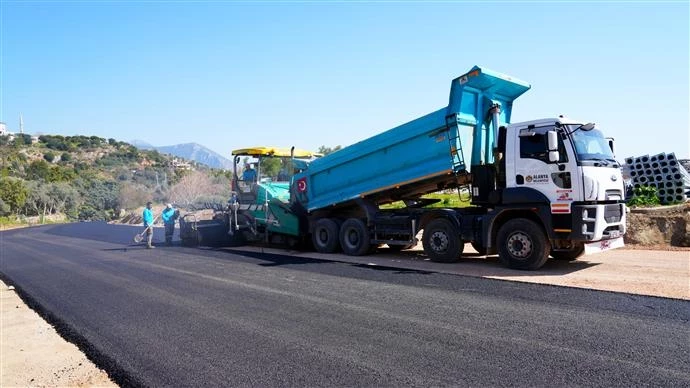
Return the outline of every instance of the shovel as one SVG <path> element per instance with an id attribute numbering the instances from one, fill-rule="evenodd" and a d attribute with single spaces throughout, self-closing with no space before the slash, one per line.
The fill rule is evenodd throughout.
<path id="1" fill-rule="evenodd" d="M 134 237 L 134 242 L 138 243 L 142 242 L 144 238 L 146 233 L 151 227 L 152 226 L 149 226 L 140 233 L 136 234 Z"/>

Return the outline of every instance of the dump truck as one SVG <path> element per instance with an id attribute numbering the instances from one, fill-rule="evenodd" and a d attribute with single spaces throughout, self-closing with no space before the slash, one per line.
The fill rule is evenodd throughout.
<path id="1" fill-rule="evenodd" d="M 452 80 L 448 106 L 440 109 L 325 156 L 313 159 L 290 171 L 287 199 L 264 195 L 263 204 L 268 213 L 262 220 L 244 210 L 258 204 L 256 197 L 231 199 L 227 225 L 229 235 L 260 236 L 268 242 L 270 235 L 283 235 L 295 239 L 309 239 L 318 252 L 331 253 L 342 251 L 349 255 L 365 255 L 384 244 L 393 249 L 407 249 L 417 244 L 417 235 L 421 230 L 424 252 L 434 261 L 451 262 L 459 259 L 467 242 L 482 254 L 497 254 L 501 262 L 511 268 L 530 270 L 539 269 L 550 256 L 556 259 L 573 260 L 585 253 L 594 253 L 622 246 L 626 225 L 623 181 L 620 166 L 614 157 L 612 144 L 595 124 L 561 116 L 511 124 L 513 102 L 532 87 L 527 82 L 475 65 L 469 72 Z M 438 191 L 468 189 L 472 206 L 460 208 L 428 208 L 432 201 L 422 196 Z M 405 207 L 392 209 L 381 206 L 401 200 Z"/>

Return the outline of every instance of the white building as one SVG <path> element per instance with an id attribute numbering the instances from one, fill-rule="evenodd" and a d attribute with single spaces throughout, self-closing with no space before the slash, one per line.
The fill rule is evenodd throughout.
<path id="1" fill-rule="evenodd" d="M 0 122 L 0 136 L 4 136 L 9 134 L 6 124 L 4 122 Z"/>

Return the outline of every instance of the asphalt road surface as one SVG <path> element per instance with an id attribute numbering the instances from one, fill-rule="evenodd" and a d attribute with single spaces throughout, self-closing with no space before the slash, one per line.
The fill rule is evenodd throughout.
<path id="1" fill-rule="evenodd" d="M 258 253 L 241 255 L 221 250 L 161 246 L 150 251 L 133 245 L 132 237 L 139 228 L 101 223 L 80 223 L 0 232 L 0 272 L 4 280 L 16 286 L 23 298 L 123 386 L 477 386 L 690 386 L 690 305 L 688 301 L 468 277 L 433 272 L 308 259 Z M 162 240 L 162 230 L 156 230 L 155 240 Z"/>

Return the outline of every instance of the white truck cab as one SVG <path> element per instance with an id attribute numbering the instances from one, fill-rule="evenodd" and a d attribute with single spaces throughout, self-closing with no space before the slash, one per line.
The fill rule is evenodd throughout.
<path id="1" fill-rule="evenodd" d="M 616 160 L 608 140 L 595 125 L 562 117 L 510 124 L 506 127 L 505 148 L 505 188 L 523 188 L 540 193 L 547 199 L 550 207 L 552 230 L 552 245 L 556 250 L 561 243 L 567 241 L 564 246 L 571 247 L 573 241 L 583 243 L 586 253 L 623 246 L 622 236 L 625 232 L 626 212 L 624 201 L 624 184 L 620 165 Z"/>

